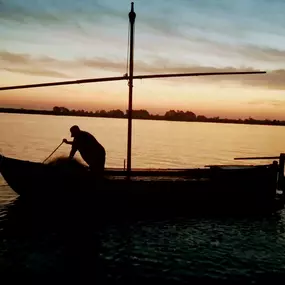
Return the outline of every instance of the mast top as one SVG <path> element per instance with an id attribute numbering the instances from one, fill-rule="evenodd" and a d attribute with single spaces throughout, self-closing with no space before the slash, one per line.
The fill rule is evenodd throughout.
<path id="1" fill-rule="evenodd" d="M 129 19 L 132 24 L 134 24 L 136 16 L 136 13 L 134 11 L 134 2 L 131 2 L 131 11 L 129 13 Z"/>

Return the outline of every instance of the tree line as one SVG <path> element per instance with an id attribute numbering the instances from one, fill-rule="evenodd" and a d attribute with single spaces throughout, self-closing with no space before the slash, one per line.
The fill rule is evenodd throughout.
<path id="1" fill-rule="evenodd" d="M 142 109 L 138 110 L 133 110 L 132 115 L 133 119 L 156 120 L 178 121 L 193 122 L 204 122 L 227 123 L 247 124 L 268 125 L 285 125 L 285 121 L 275 120 L 267 120 L 269 119 L 261 120 L 255 119 L 250 117 L 246 119 L 231 119 L 216 117 L 207 117 L 203 115 L 196 115 L 193 111 L 171 110 L 167 111 L 164 115 L 158 115 L 150 114 L 146 109 Z M 35 110 L 20 108 L 22 109 L 8 108 L 0 108 L 0 113 L 9 113 L 32 114 L 52 115 L 69 116 L 78 116 L 93 117 L 116 118 L 128 118 L 128 110 L 125 112 L 119 109 L 109 110 L 110 111 L 102 110 L 91 111 L 79 110 L 69 110 L 68 108 L 60 106 L 56 106 L 51 110 Z"/>

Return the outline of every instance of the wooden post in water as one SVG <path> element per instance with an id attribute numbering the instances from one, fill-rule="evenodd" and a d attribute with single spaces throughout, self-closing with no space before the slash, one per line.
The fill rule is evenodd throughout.
<path id="1" fill-rule="evenodd" d="M 279 165 L 278 182 L 278 189 L 281 189 L 283 192 L 283 196 L 285 195 L 284 182 L 284 172 L 285 154 L 283 153 L 281 153 L 279 159 Z"/>
<path id="2" fill-rule="evenodd" d="M 132 1 L 131 6 L 131 11 L 129 12 L 130 32 L 130 45 L 129 66 L 129 79 L 128 83 L 129 87 L 129 94 L 128 115 L 128 133 L 127 154 L 127 177 L 130 178 L 131 170 L 131 158 L 132 138 L 132 107 L 133 87 L 133 68 L 134 48 L 134 26 L 135 22 L 136 14 L 134 11 L 134 4 Z"/>

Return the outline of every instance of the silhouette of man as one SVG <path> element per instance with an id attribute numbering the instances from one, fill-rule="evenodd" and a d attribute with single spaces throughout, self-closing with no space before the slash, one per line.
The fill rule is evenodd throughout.
<path id="1" fill-rule="evenodd" d="M 99 175 L 103 175 L 104 170 L 105 166 L 105 161 L 106 153 L 104 147 L 98 142 L 94 136 L 89 133 L 85 131 L 80 130 L 80 128 L 76 125 L 70 127 L 71 137 L 74 137 L 73 141 L 67 141 L 67 139 L 63 139 L 64 143 L 72 145 L 69 157 L 71 159 L 73 158 L 77 150 L 79 151 L 81 156 L 84 160 L 89 166 L 91 171 L 93 171 Z"/>

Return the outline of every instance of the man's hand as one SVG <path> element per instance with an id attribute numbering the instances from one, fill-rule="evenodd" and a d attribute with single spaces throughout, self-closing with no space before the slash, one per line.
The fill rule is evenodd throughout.
<path id="1" fill-rule="evenodd" d="M 63 143 L 67 143 L 68 142 L 67 139 L 63 139 L 62 141 Z"/>

